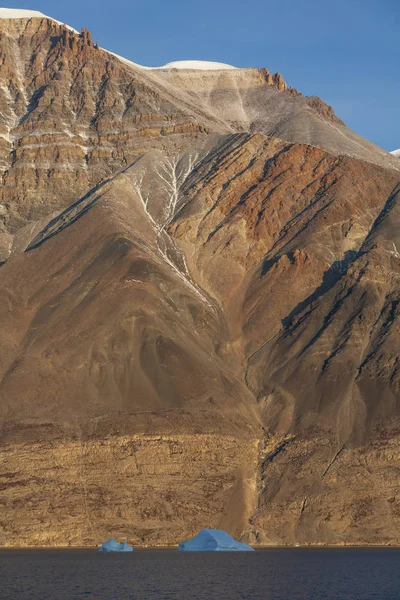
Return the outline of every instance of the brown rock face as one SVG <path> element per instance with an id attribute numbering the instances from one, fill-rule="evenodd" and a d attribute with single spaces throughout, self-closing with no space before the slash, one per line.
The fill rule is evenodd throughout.
<path id="1" fill-rule="evenodd" d="M 145 71 L 139 72 L 93 44 L 90 33 L 84 30 L 80 36 L 51 20 L 30 19 L 32 20 L 0 21 L 0 76 L 3 82 L 0 91 L 0 107 L 3 112 L 1 161 L 3 165 L 3 181 L 1 201 L 3 208 L 3 230 L 12 233 L 29 221 L 40 218 L 51 210 L 63 208 L 110 174 L 129 164 L 141 154 L 144 148 L 162 145 L 164 137 L 172 135 L 177 139 L 204 132 L 208 121 L 204 116 L 202 125 L 191 115 L 192 109 L 189 103 L 171 97 L 170 92 L 155 85 Z"/>
<path id="2" fill-rule="evenodd" d="M 47 19 L 0 21 L 0 98 L 3 180 L 0 214 L 3 225 L 0 276 L 0 539 L 7 545 L 92 545 L 112 535 L 128 536 L 133 543 L 170 544 L 192 535 L 202 527 L 220 527 L 254 544 L 400 544 L 399 470 L 400 446 L 399 278 L 400 172 L 391 166 L 397 161 L 346 129 L 326 104 L 287 88 L 281 76 L 255 69 L 217 71 L 141 70 L 96 47 L 88 31 L 77 34 Z"/>
<path id="3" fill-rule="evenodd" d="M 245 69 L 226 71 L 148 70 L 140 69 L 99 48 L 86 29 L 80 35 L 49 19 L 33 19 L 0 20 L 0 113 L 0 167 L 2 171 L 0 253 L 2 258 L 8 257 L 11 235 L 26 224 L 64 207 L 81 196 L 100 181 L 128 165 L 149 148 L 162 148 L 167 138 L 173 138 L 178 153 L 196 136 L 201 139 L 206 132 L 258 131 L 294 142 L 311 143 L 335 153 L 346 153 L 369 161 L 399 167 L 396 159 L 348 130 L 327 105 L 317 98 L 303 97 L 287 86 L 280 74 L 271 75 L 267 69 Z"/>
<path id="4" fill-rule="evenodd" d="M 28 449 L 24 443 L 3 446 L 2 458 L 8 466 L 7 503 L 2 509 L 2 521 L 8 521 L 7 534 L 21 545 L 57 546 L 98 544 L 108 536 L 111 529 L 117 537 L 127 536 L 136 544 L 158 544 L 167 545 L 180 542 L 190 531 L 196 532 L 206 523 L 212 523 L 240 534 L 250 515 L 249 509 L 254 501 L 258 456 L 258 443 L 242 440 L 236 437 L 195 434 L 154 436 L 143 434 L 113 437 L 101 440 L 61 440 L 57 443 L 39 442 L 30 444 Z M 234 517 L 229 521 L 224 515 L 228 512 Z"/>

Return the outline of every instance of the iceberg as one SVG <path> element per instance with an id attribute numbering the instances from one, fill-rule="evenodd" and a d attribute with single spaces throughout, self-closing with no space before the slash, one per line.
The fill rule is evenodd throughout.
<path id="1" fill-rule="evenodd" d="M 111 538 L 104 543 L 102 545 L 99 549 L 99 552 L 132 552 L 134 548 L 130 545 L 128 545 L 126 539 L 124 539 L 122 544 L 119 544 L 115 538 Z"/>
<path id="2" fill-rule="evenodd" d="M 227 533 L 221 530 L 213 529 L 202 529 L 195 537 L 190 540 L 179 543 L 178 551 L 253 551 L 255 550 L 246 544 L 237 541 Z"/>

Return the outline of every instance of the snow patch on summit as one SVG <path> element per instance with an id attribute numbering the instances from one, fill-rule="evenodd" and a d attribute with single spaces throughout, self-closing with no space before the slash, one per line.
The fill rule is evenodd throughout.
<path id="1" fill-rule="evenodd" d="M 160 69 L 167 69 L 208 70 L 226 70 L 237 69 L 237 68 L 228 64 L 217 62 L 208 61 L 190 60 L 184 60 L 180 61 L 176 61 L 168 63 L 166 65 L 159 67 L 154 67 Z"/>
<path id="2" fill-rule="evenodd" d="M 108 51 L 108 52 L 126 64 L 140 69 L 151 70 L 169 70 L 173 69 L 190 70 L 203 70 L 207 71 L 214 70 L 237 70 L 237 67 L 232 66 L 224 63 L 208 61 L 188 60 L 177 61 L 171 62 L 159 67 L 150 67 L 138 64 L 112 52 Z"/>
<path id="3" fill-rule="evenodd" d="M 58 23 L 58 24 L 65 25 L 69 29 L 77 33 L 79 33 L 71 27 L 38 11 L 21 9 L 0 8 L 0 19 L 19 19 L 44 18 L 49 19 Z"/>
<path id="4" fill-rule="evenodd" d="M 48 18 L 44 14 L 38 11 L 28 10 L 22 9 L 18 9 L 0 8 L 0 18 L 5 19 L 23 19 L 28 18 L 26 19 L 33 18 Z"/>
<path id="5" fill-rule="evenodd" d="M 396 149 L 398 150 L 391 151 L 390 153 L 395 156 L 399 158 L 400 158 L 400 149 Z"/>

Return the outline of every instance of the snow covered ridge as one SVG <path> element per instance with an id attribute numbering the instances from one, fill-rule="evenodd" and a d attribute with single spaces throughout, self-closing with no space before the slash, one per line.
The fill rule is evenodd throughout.
<path id="1" fill-rule="evenodd" d="M 237 67 L 232 66 L 224 63 L 206 61 L 190 60 L 174 61 L 158 67 L 149 67 L 138 64 L 110 51 L 105 50 L 126 64 L 142 69 L 149 70 L 175 69 L 188 70 L 203 70 L 207 71 L 212 70 L 237 70 Z"/>
<path id="2" fill-rule="evenodd" d="M 158 67 L 149 67 L 138 64 L 110 51 L 106 51 L 108 52 L 123 62 L 131 66 L 142 69 L 149 70 L 176 69 L 185 70 L 203 70 L 207 71 L 214 70 L 237 70 L 237 67 L 236 67 L 223 63 L 207 61 L 190 60 L 174 61 Z"/>
<path id="3" fill-rule="evenodd" d="M 400 149 L 396 150 L 395 150 L 391 152 L 391 154 L 399 158 L 400 158 Z"/>
<path id="4" fill-rule="evenodd" d="M 71 27 L 44 14 L 38 11 L 22 9 L 18 9 L 0 8 L 0 19 L 21 19 L 42 18 L 40 19 L 46 18 L 65 26 L 69 29 L 77 33 L 79 33 Z"/>
<path id="5" fill-rule="evenodd" d="M 225 70 L 238 69 L 235 67 L 224 63 L 216 62 L 205 61 L 191 60 L 184 60 L 180 61 L 176 61 L 168 63 L 166 65 L 159 67 L 154 67 L 154 69 L 182 69 L 205 70 Z"/>
<path id="6" fill-rule="evenodd" d="M 148 70 L 163 69 L 171 69 L 212 70 L 229 70 L 236 69 L 236 67 L 223 63 L 209 61 L 187 60 L 171 62 L 159 67 L 147 67 L 128 60 L 111 52 L 110 53 L 123 62 L 135 67 Z M 46 18 L 61 24 L 61 22 L 38 11 L 21 9 L 0 8 L 0 19 L 17 19 Z M 78 33 L 75 29 L 65 24 L 67 28 L 77 33 Z"/>
<path id="7" fill-rule="evenodd" d="M 28 18 L 26 19 L 35 18 L 49 18 L 42 13 L 38 11 L 34 11 L 22 9 L 18 9 L 0 8 L 0 18 L 5 19 L 21 19 Z"/>

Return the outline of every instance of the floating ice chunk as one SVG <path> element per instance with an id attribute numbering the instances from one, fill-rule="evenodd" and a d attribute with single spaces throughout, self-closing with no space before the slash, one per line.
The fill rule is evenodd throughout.
<path id="1" fill-rule="evenodd" d="M 195 537 L 190 540 L 180 543 L 178 547 L 178 551 L 253 551 L 255 550 L 246 544 L 237 541 L 227 533 L 221 530 L 213 529 L 202 529 Z"/>
<path id="2" fill-rule="evenodd" d="M 132 546 L 127 544 L 126 538 L 124 539 L 122 544 L 119 544 L 115 538 L 112 538 L 107 541 L 99 548 L 99 552 L 132 552 L 133 550 Z"/>

